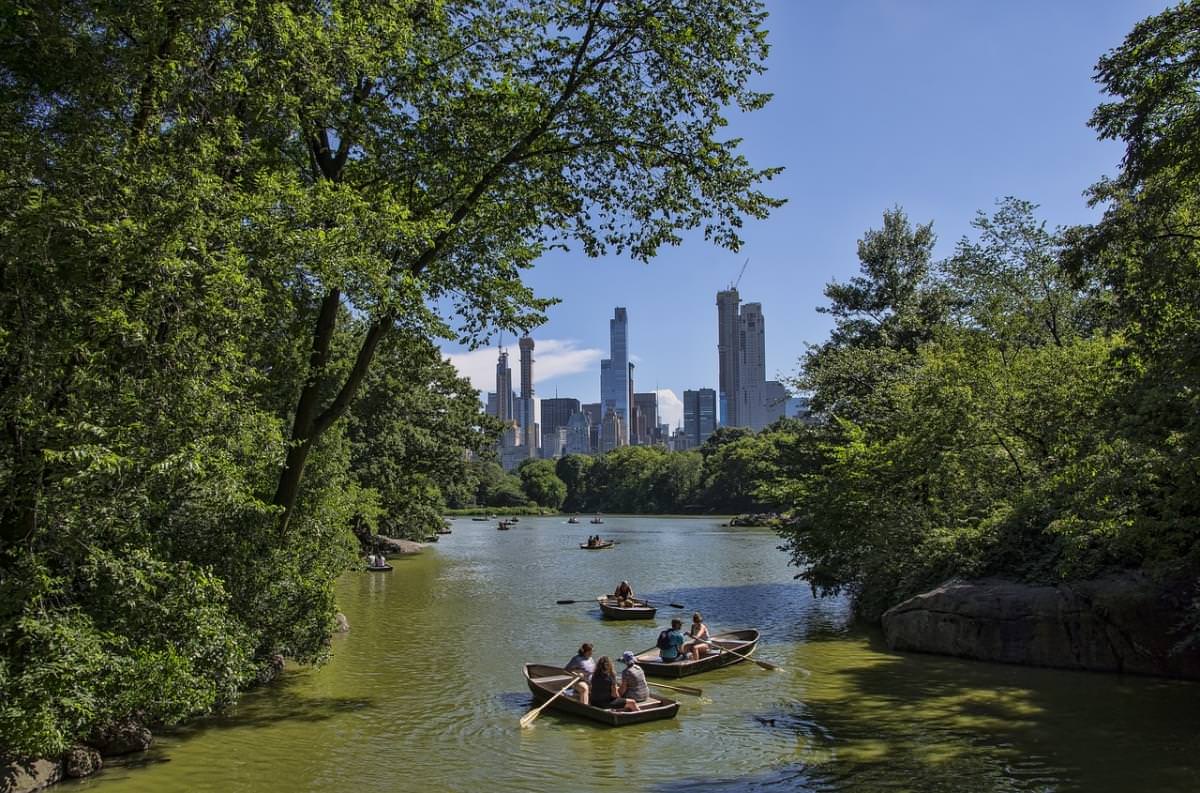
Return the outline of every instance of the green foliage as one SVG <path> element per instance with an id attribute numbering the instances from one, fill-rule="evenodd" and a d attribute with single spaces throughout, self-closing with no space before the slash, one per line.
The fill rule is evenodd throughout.
<path id="1" fill-rule="evenodd" d="M 396 334 L 383 341 L 376 366 L 351 409 L 349 433 L 353 446 L 351 467 L 359 487 L 375 495 L 370 504 L 381 513 L 377 521 L 364 514 L 359 525 L 373 524 L 378 532 L 388 536 L 422 540 L 432 535 L 441 525 L 448 492 L 458 497 L 478 487 L 477 476 L 467 461 L 468 452 L 479 454 L 493 445 L 498 435 L 498 423 L 479 412 L 478 394 L 428 340 Z"/>
<path id="2" fill-rule="evenodd" d="M 689 228 L 733 249 L 744 217 L 763 217 L 778 203 L 758 189 L 776 170 L 753 168 L 723 134 L 728 109 L 757 110 L 768 98 L 749 87 L 767 53 L 762 8 L 755 0 L 596 3 L 501 0 L 297 3 L 52 3 L 12 0 L 0 15 L 0 166 L 0 490 L 0 747 L 17 754 L 52 754 L 106 721 L 132 716 L 168 722 L 221 707 L 278 654 L 307 663 L 325 655 L 334 611 L 333 582 L 355 557 L 351 526 L 392 528 L 429 518 L 448 494 L 524 504 L 518 479 L 456 458 L 489 430 L 463 417 L 463 388 L 430 352 L 433 337 L 478 342 L 494 327 L 529 328 L 551 303 L 525 286 L 521 274 L 550 246 L 576 243 L 590 256 L 612 250 L 646 261 Z"/>
<path id="3" fill-rule="evenodd" d="M 556 463 L 550 460 L 531 459 L 518 466 L 517 471 L 521 484 L 521 489 L 530 500 L 541 506 L 557 509 L 561 506 L 567 495 L 567 487 L 556 474 Z"/>

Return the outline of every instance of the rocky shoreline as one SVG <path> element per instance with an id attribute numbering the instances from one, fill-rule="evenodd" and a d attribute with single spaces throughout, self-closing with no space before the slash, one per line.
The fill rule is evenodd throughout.
<path id="1" fill-rule="evenodd" d="M 1012 664 L 1200 680 L 1200 646 L 1188 642 L 1189 611 L 1198 583 L 1192 578 L 1162 581 L 1140 572 L 1129 572 L 1092 580 L 1046 585 L 1029 584 L 1003 579 L 953 580 L 892 607 L 881 619 L 886 642 L 894 650 L 928 653 Z"/>

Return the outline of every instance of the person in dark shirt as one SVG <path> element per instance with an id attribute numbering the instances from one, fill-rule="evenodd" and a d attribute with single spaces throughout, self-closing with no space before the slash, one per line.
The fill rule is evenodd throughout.
<path id="1" fill-rule="evenodd" d="M 619 710 L 635 711 L 639 708 L 633 699 L 622 697 L 619 693 L 617 678 L 611 659 L 607 656 L 601 656 L 596 663 L 596 669 L 592 676 L 591 687 L 591 699 L 590 704 L 597 707 Z"/>
<path id="2" fill-rule="evenodd" d="M 626 607 L 634 606 L 634 593 L 628 581 L 624 580 L 618 586 L 613 594 L 615 598 L 621 606 Z"/>

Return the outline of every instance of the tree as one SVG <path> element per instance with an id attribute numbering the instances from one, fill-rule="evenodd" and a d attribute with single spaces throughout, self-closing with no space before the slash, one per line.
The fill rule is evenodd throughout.
<path id="1" fill-rule="evenodd" d="M 528 498 L 541 506 L 556 509 L 561 506 L 567 494 L 567 487 L 555 473 L 555 464 L 552 460 L 530 459 L 521 463 L 518 467 L 517 472 L 520 478 L 522 490 Z"/>
<path id="2" fill-rule="evenodd" d="M 352 445 L 350 465 L 359 487 L 377 497 L 370 502 L 381 511 L 379 530 L 384 534 L 420 540 L 429 536 L 440 527 L 447 494 L 478 486 L 465 458 L 468 452 L 480 454 L 493 445 L 499 434 L 499 423 L 480 413 L 477 391 L 441 355 L 439 350 L 423 338 L 394 334 L 381 344 L 380 365 L 369 375 L 361 396 L 352 405 L 348 436 Z"/>
<path id="3" fill-rule="evenodd" d="M 887 410 L 887 403 L 881 403 L 876 385 L 899 376 L 921 343 L 929 340 L 948 315 L 950 306 L 947 294 L 933 278 L 931 257 L 935 239 L 931 223 L 913 228 L 903 210 L 898 207 L 884 212 L 882 229 L 867 231 L 857 244 L 862 273 L 846 283 L 830 282 L 824 291 L 831 305 L 817 309 L 834 317 L 835 327 L 828 341 L 807 351 L 802 362 L 802 373 L 796 384 L 800 389 L 812 392 L 813 410 L 861 420 Z"/>
<path id="4" fill-rule="evenodd" d="M 768 99 L 748 87 L 766 56 L 764 13 L 756 0 L 415 0 L 262 4 L 13 1 L 0 21 L 0 189 L 4 197 L 0 224 L 0 559 L 0 744 L 15 753 L 54 753 L 95 727 L 136 714 L 167 722 L 220 707 L 280 655 L 304 662 L 323 657 L 335 609 L 333 583 L 354 557 L 350 523 L 387 499 L 434 498 L 428 478 L 391 489 L 390 472 L 356 456 L 347 417 L 394 335 L 479 342 L 492 327 L 529 328 L 550 304 L 523 284 L 520 273 L 552 246 L 577 243 L 588 256 L 614 250 L 646 261 L 686 229 L 699 229 L 716 244 L 736 249 L 743 218 L 765 216 L 778 202 L 758 190 L 776 171 L 753 168 L 721 134 L 727 110 L 753 111 Z M 500 474 L 488 496 L 524 502 L 515 478 Z M 351 464 L 381 488 L 359 485 Z"/>
<path id="5" fill-rule="evenodd" d="M 555 465 L 556 476 L 566 485 L 567 493 L 562 509 L 569 512 L 581 511 L 584 507 L 584 493 L 587 475 L 593 461 L 592 456 L 576 454 L 569 454 L 559 458 Z"/>

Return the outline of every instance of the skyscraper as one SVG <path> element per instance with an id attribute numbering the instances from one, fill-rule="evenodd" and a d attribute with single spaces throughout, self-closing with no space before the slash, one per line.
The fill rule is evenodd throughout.
<path id="1" fill-rule="evenodd" d="M 683 398 L 684 410 L 684 433 L 688 440 L 689 449 L 699 447 L 715 431 L 717 424 L 717 395 L 715 389 L 703 388 L 696 390 L 685 390 Z"/>
<path id="2" fill-rule="evenodd" d="M 649 445 L 655 442 L 657 434 L 658 424 L 657 404 L 658 396 L 656 392 L 634 393 L 634 421 L 631 430 L 631 444 L 636 445 Z"/>
<path id="3" fill-rule="evenodd" d="M 739 326 L 739 312 L 740 296 L 735 288 L 717 292 L 718 322 L 718 389 L 720 406 L 719 415 L 720 424 L 724 426 L 738 426 L 738 418 L 736 408 L 739 383 L 738 379 L 740 351 Z"/>
<path id="4" fill-rule="evenodd" d="M 591 452 L 598 452 L 600 448 L 600 428 L 601 420 L 603 416 L 602 403 L 584 403 L 581 408 L 588 418 L 590 431 L 589 443 Z"/>
<path id="5" fill-rule="evenodd" d="M 521 388 L 519 400 L 518 420 L 522 433 L 521 445 L 525 446 L 529 457 L 538 457 L 540 442 L 538 425 L 536 421 L 533 385 L 533 351 L 535 347 L 534 340 L 528 336 L 524 336 L 519 340 L 520 358 Z"/>
<path id="6" fill-rule="evenodd" d="M 631 416 L 631 368 L 628 349 L 628 321 L 626 309 L 618 306 L 614 311 L 614 316 L 610 321 L 610 358 L 601 361 L 601 396 L 602 416 L 611 409 L 617 417 L 621 426 L 622 440 L 621 445 L 629 445 L 629 424 Z"/>
<path id="7" fill-rule="evenodd" d="M 512 395 L 512 374 L 508 362 L 508 352 L 501 348 L 496 367 L 496 391 L 497 399 L 495 416 L 503 421 L 508 422 L 515 418 L 515 413 Z"/>
<path id="8" fill-rule="evenodd" d="M 545 452 L 551 447 L 549 440 L 554 440 L 559 429 L 567 427 L 573 415 L 581 412 L 579 400 L 570 398 L 556 398 L 540 399 L 541 412 L 540 419 L 540 427 L 543 440 L 543 457 L 556 456 Z"/>
<path id="9" fill-rule="evenodd" d="M 740 306 L 740 298 L 735 288 L 717 292 L 720 425 L 748 427 L 757 432 L 785 414 L 786 389 L 779 381 L 766 381 L 765 350 L 765 320 L 760 302 L 750 303 Z"/>

